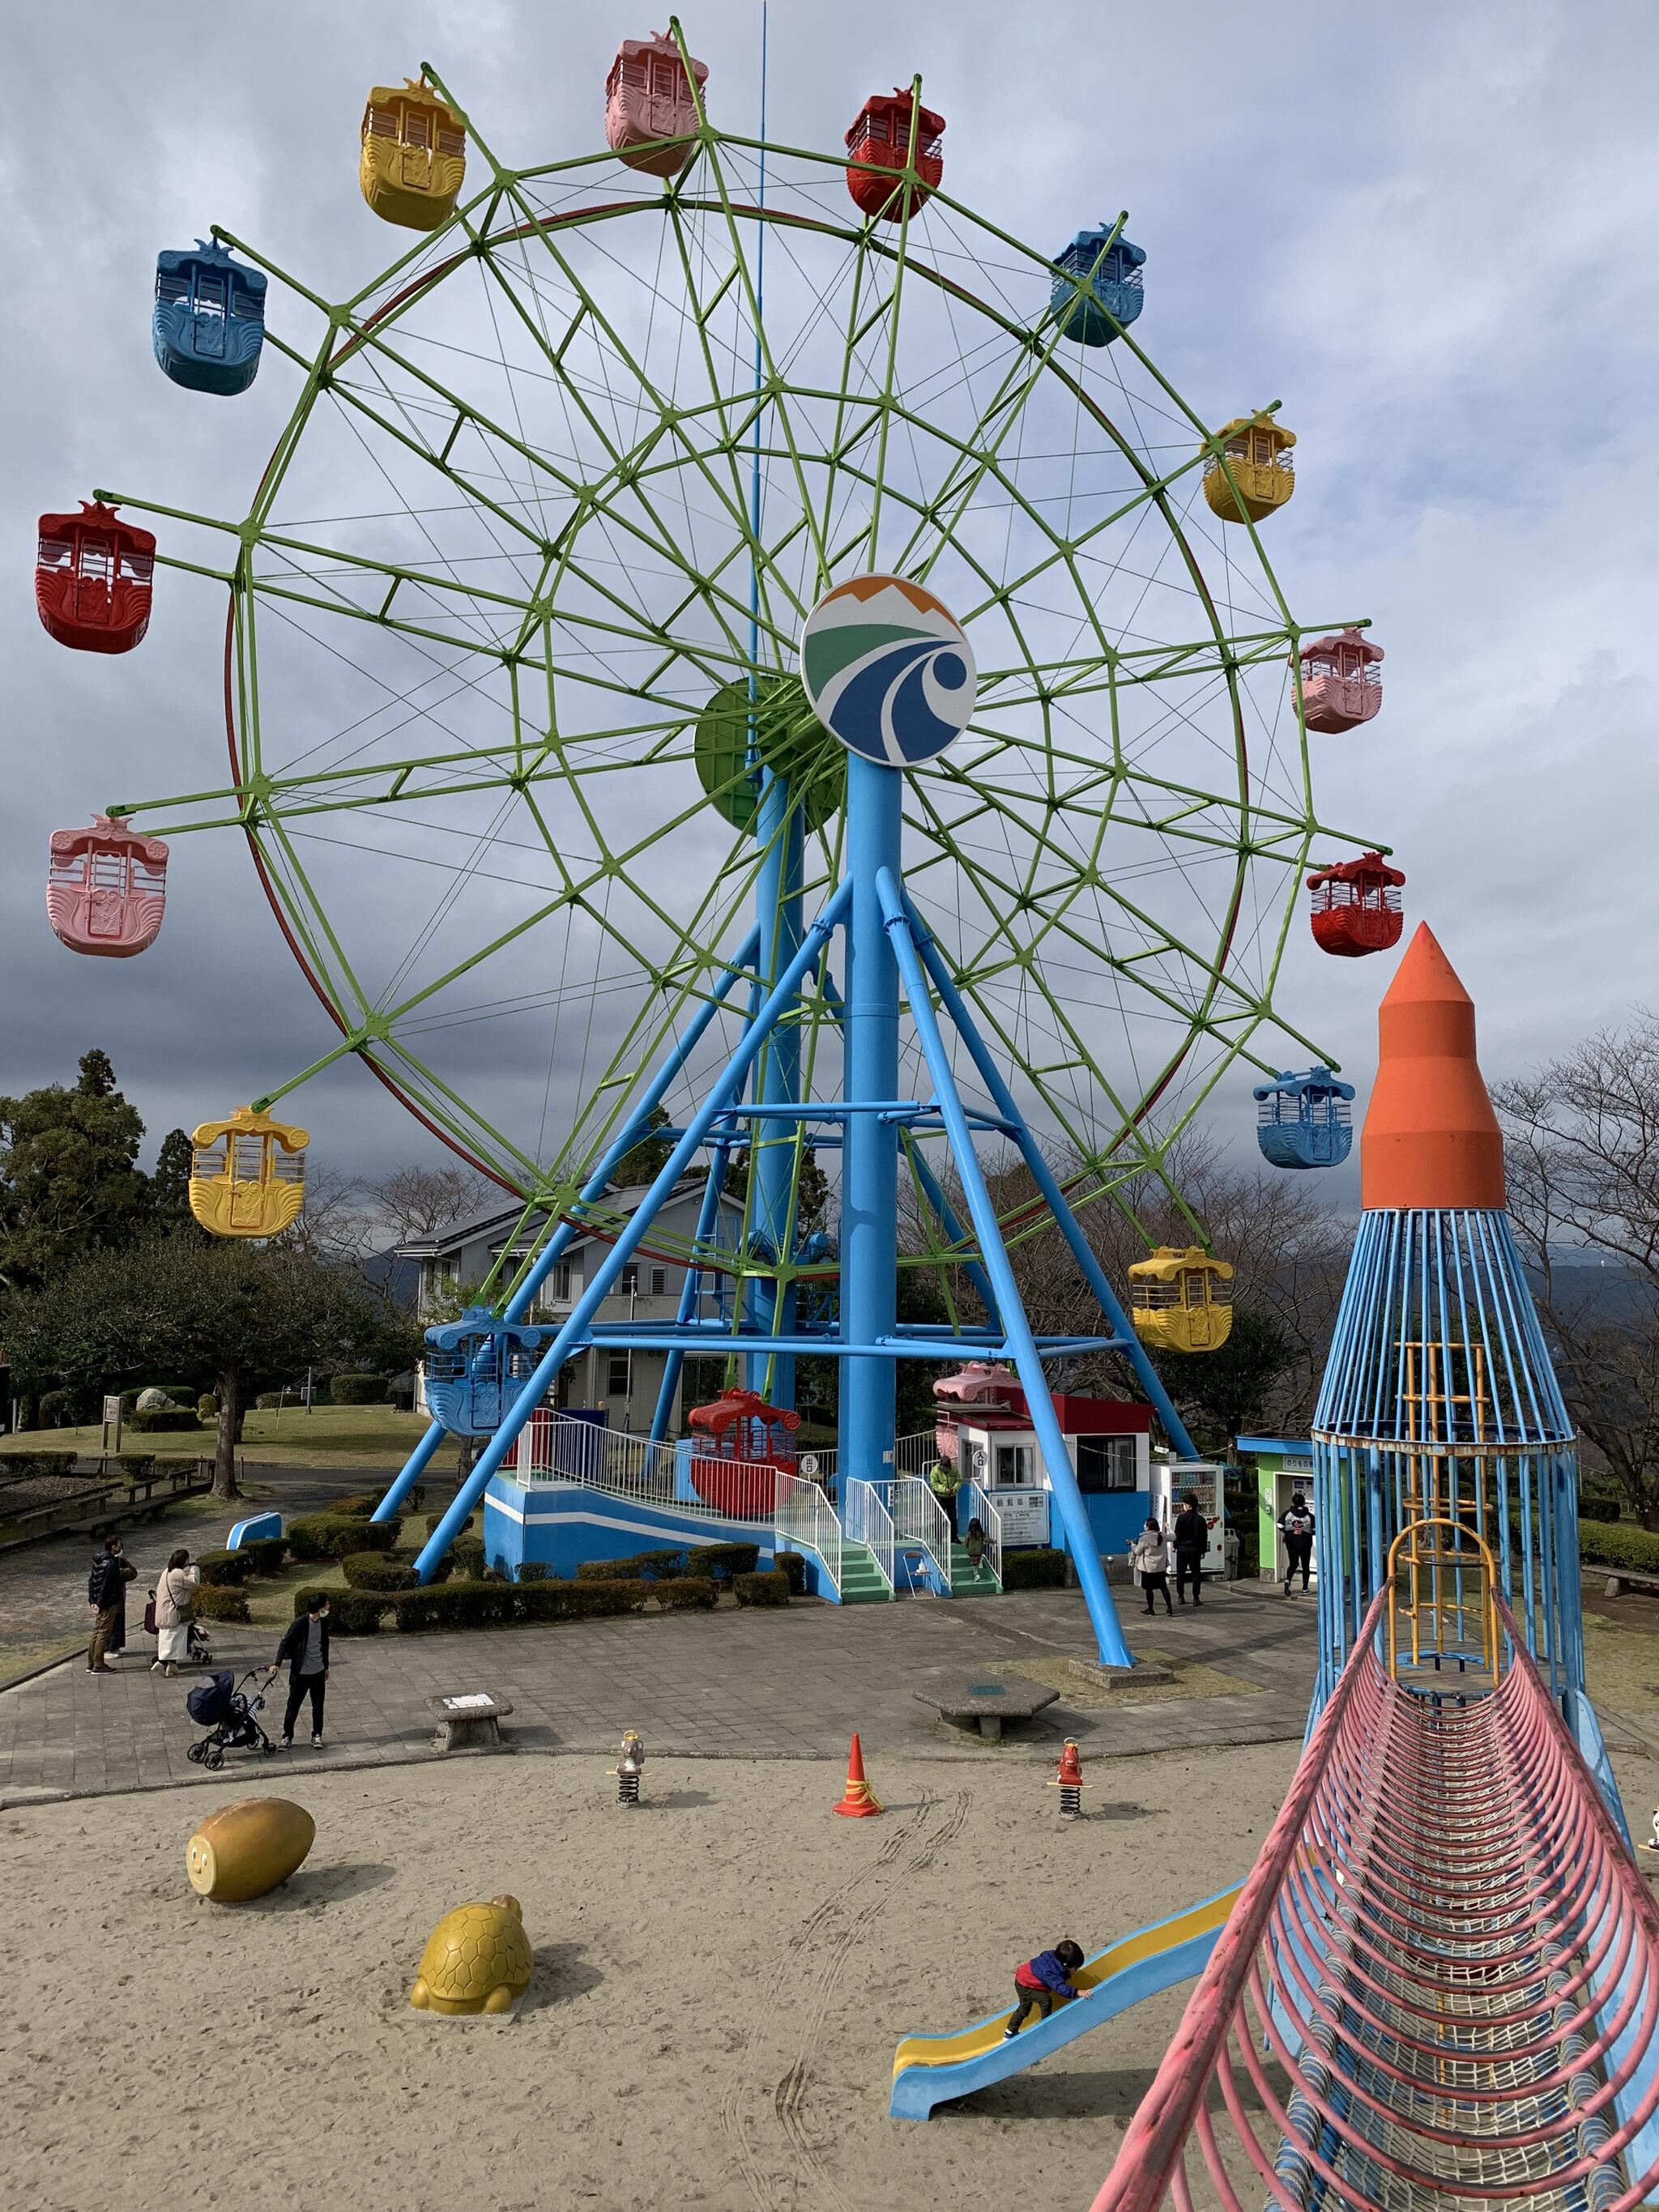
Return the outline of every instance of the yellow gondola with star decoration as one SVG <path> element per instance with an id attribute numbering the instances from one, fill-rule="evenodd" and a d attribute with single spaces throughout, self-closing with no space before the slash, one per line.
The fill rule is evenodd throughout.
<path id="1" fill-rule="evenodd" d="M 268 1114 L 239 1106 L 228 1118 L 199 1125 L 193 1133 L 189 1201 L 193 1218 L 209 1231 L 217 1236 L 270 1237 L 290 1225 L 301 1212 L 304 1196 L 305 1150 L 309 1141 L 307 1131 L 275 1122 Z"/>

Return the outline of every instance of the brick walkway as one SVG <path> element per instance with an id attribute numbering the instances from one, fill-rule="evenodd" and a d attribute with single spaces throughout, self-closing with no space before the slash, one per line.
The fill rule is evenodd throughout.
<path id="1" fill-rule="evenodd" d="M 1087 1758 L 1300 1737 L 1314 1673 L 1314 1608 L 1247 1595 L 1217 1595 L 1202 1612 L 1155 1623 L 1155 1648 L 1212 1663 L 1262 1686 L 1258 1694 L 1136 1706 L 1133 1695 L 1106 1709 L 1048 1708 L 1035 1737 L 984 1747 L 939 1723 L 913 1693 L 933 1675 L 1093 1650 L 1081 1598 L 1072 1592 L 1032 1592 L 956 1604 L 924 1599 L 847 1609 L 805 1602 L 783 1611 L 650 1616 L 456 1634 L 334 1639 L 325 1751 L 297 1748 L 269 1762 L 230 1752 L 222 1774 L 270 1783 L 278 1766 L 376 1765 L 433 1757 L 430 1695 L 481 1688 L 513 1703 L 512 1738 L 527 1752 L 611 1755 L 624 1725 L 639 1727 L 653 1753 L 697 1756 L 842 1757 L 854 1728 L 872 1755 L 909 1750 L 976 1759 L 1049 1757 L 1061 1733 L 1077 1736 Z M 78 1660 L 0 1696 L 0 1805 L 45 1796 L 163 1788 L 204 1778 L 185 1755 L 198 1732 L 184 1711 L 188 1682 L 150 1674 L 145 1638 L 117 1678 L 91 1677 Z M 243 1669 L 273 1653 L 274 1632 L 220 1627 L 214 1632 L 220 1663 Z"/>

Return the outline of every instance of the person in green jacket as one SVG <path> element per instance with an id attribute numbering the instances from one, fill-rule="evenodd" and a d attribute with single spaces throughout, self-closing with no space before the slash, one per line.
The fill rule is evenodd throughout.
<path id="1" fill-rule="evenodd" d="M 959 1482 L 957 1468 L 939 1455 L 933 1462 L 928 1474 L 929 1486 L 936 1499 L 946 1515 L 952 1540 L 957 1536 L 956 1502 Z"/>

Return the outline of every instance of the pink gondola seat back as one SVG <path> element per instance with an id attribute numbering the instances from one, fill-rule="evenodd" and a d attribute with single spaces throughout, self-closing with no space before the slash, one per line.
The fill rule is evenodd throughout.
<path id="1" fill-rule="evenodd" d="M 58 830 L 52 835 L 46 903 L 50 925 L 61 941 L 77 952 L 106 957 L 130 957 L 143 951 L 155 940 L 163 916 L 168 848 L 162 840 L 141 835 L 101 814 L 88 827 Z"/>

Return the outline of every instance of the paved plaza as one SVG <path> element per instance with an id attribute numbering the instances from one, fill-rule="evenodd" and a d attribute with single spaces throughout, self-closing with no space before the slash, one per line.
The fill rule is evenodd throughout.
<path id="1" fill-rule="evenodd" d="M 780 1610 L 657 1615 L 476 1632 L 333 1639 L 325 1750 L 301 1745 L 270 1761 L 231 1751 L 221 1779 L 243 1773 L 269 1787 L 277 1767 L 388 1764 L 434 1758 L 431 1696 L 482 1689 L 513 1705 L 507 1732 L 520 1752 L 611 1756 L 625 1725 L 641 1729 L 653 1754 L 707 1757 L 840 1758 L 856 1729 L 872 1757 L 902 1752 L 974 1759 L 1050 1757 L 1066 1733 L 1078 1737 L 1086 1759 L 1300 1737 L 1314 1672 L 1314 1607 L 1250 1592 L 1217 1592 L 1200 1613 L 1127 1624 L 1158 1652 L 1255 1685 L 1250 1692 L 1149 1703 L 1127 1689 L 1099 1705 L 1082 1689 L 996 1747 L 939 1722 L 914 1695 L 933 1678 L 1040 1667 L 1064 1673 L 1066 1660 L 1094 1653 L 1082 1599 L 1075 1591 L 1038 1591 L 957 1603 L 919 1597 L 884 1607 L 840 1608 L 809 1601 Z M 189 1679 L 167 1680 L 148 1670 L 149 1639 L 136 1635 L 118 1677 L 89 1676 L 79 1657 L 0 1695 L 0 1801 L 159 1788 L 203 1779 L 185 1753 L 198 1732 L 184 1709 Z M 276 1630 L 215 1627 L 218 1663 L 242 1670 L 274 1655 Z M 282 1677 L 264 1717 L 274 1735 L 281 1719 Z"/>

